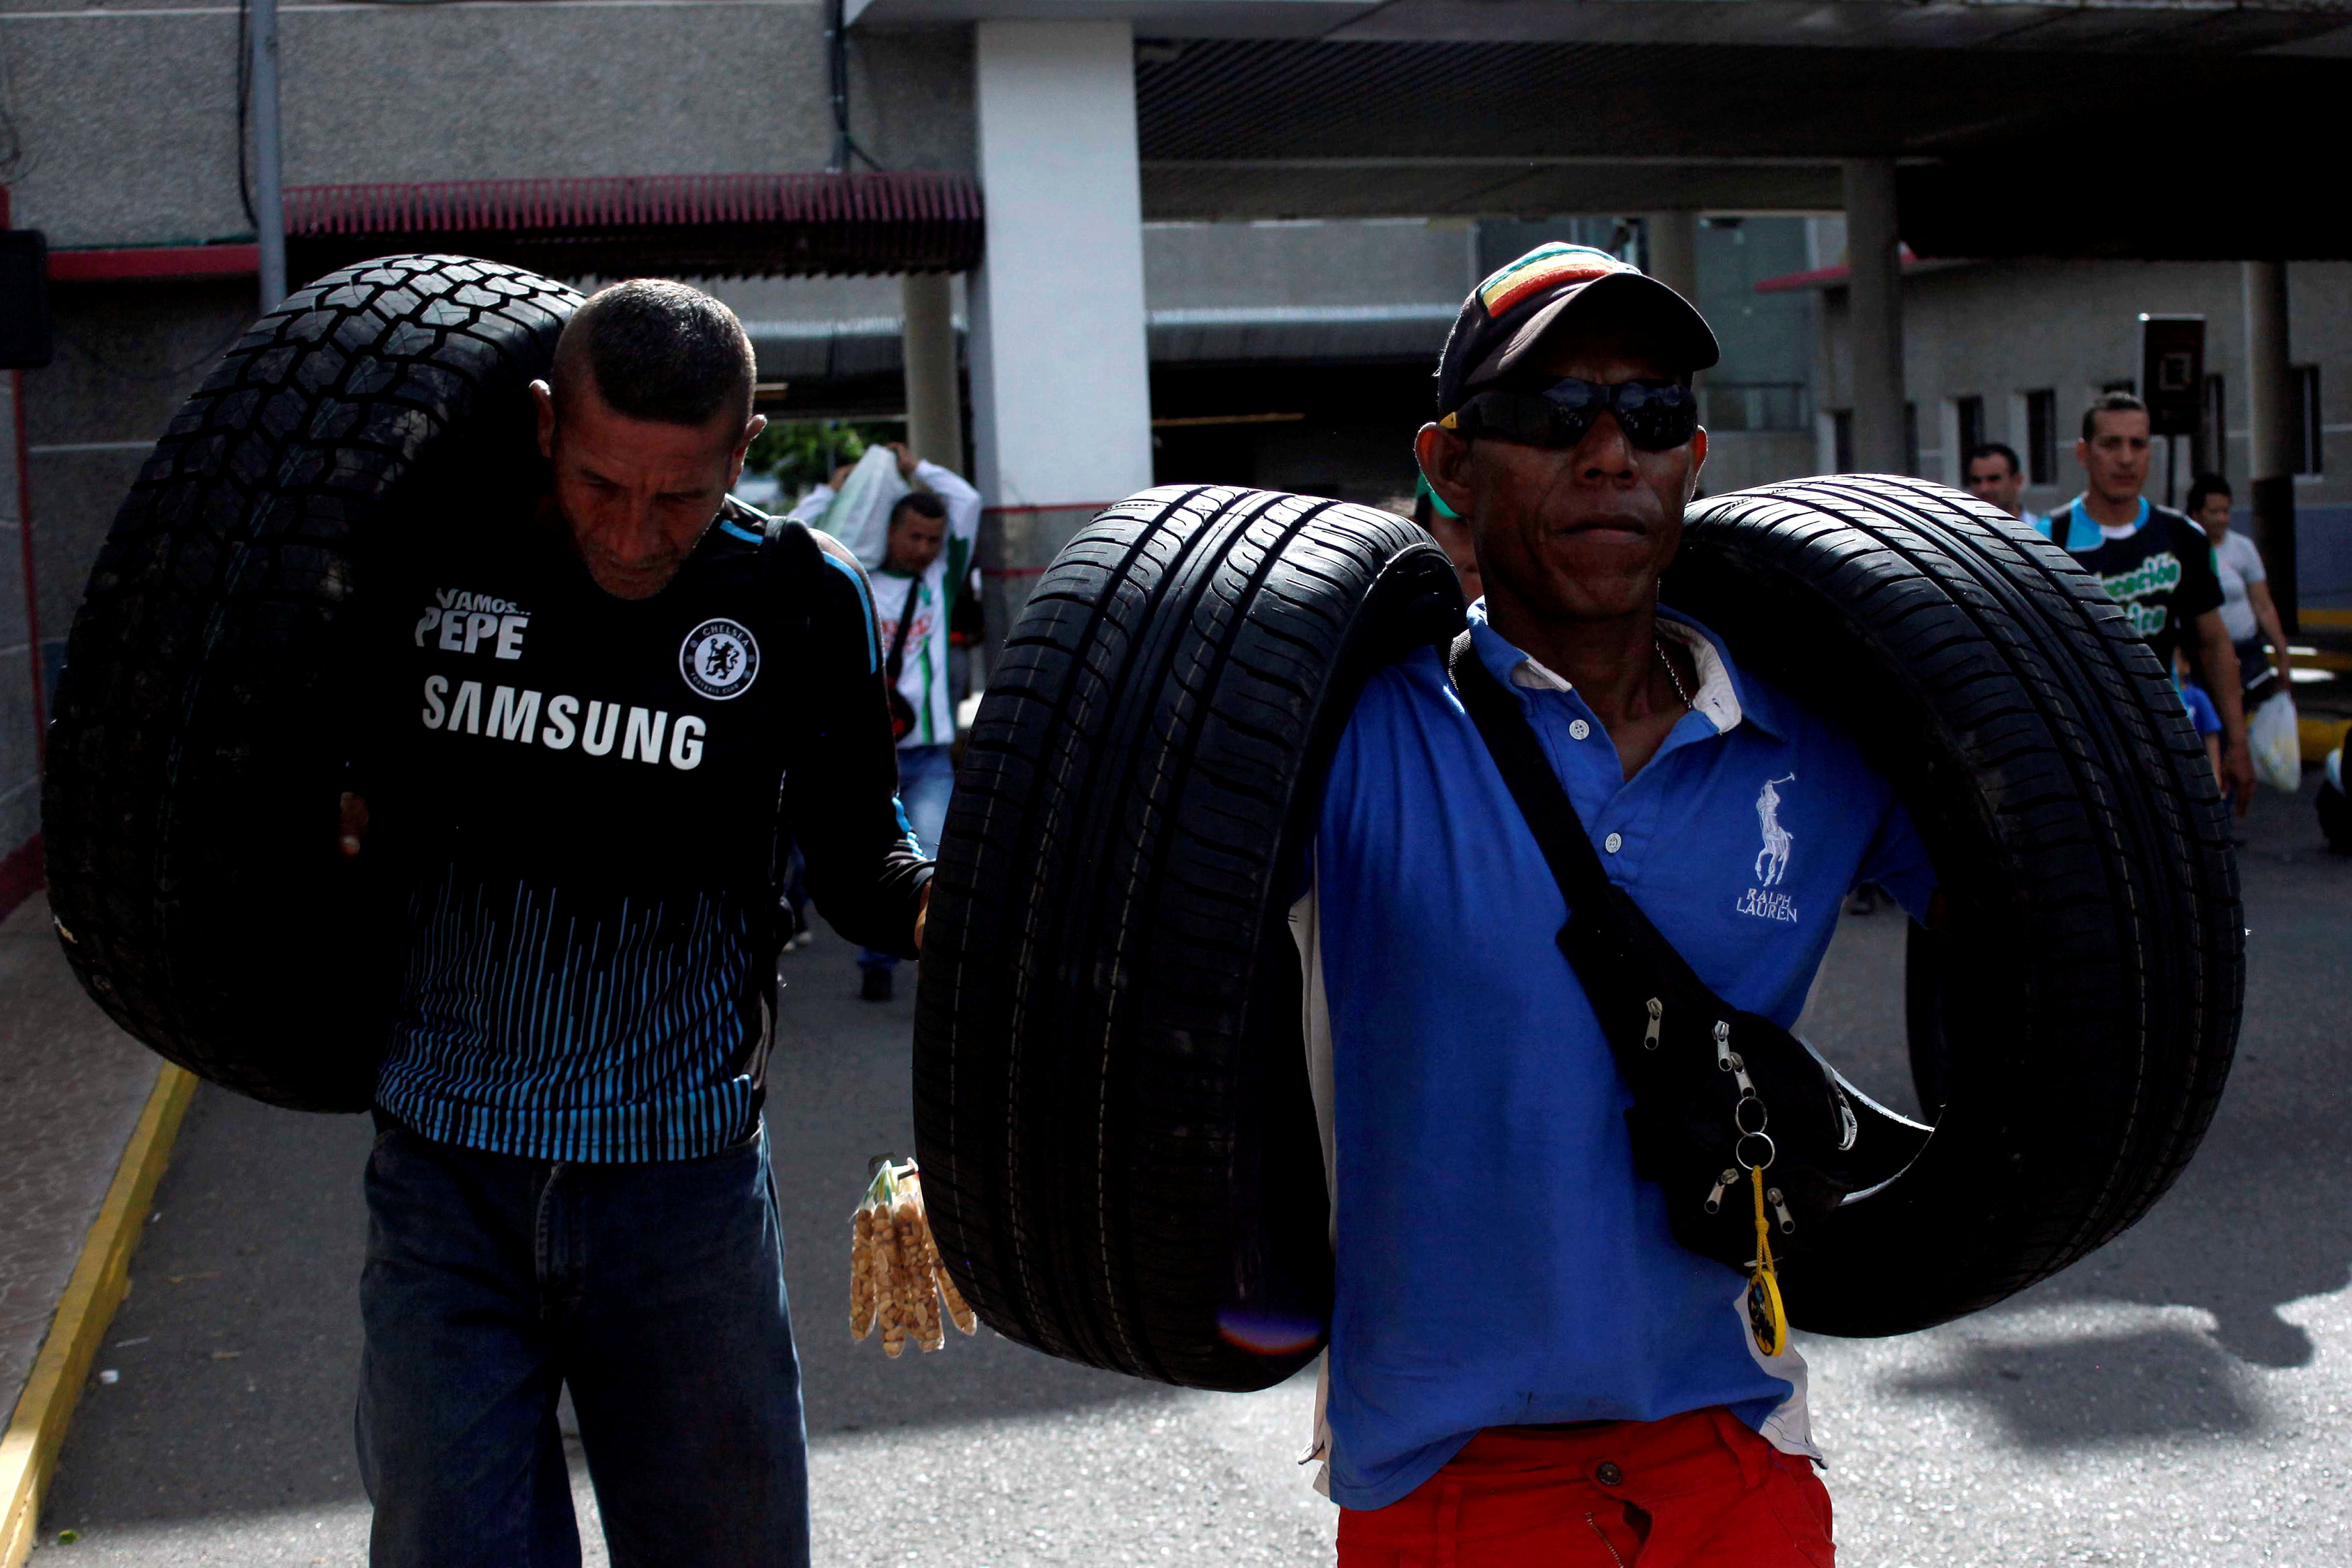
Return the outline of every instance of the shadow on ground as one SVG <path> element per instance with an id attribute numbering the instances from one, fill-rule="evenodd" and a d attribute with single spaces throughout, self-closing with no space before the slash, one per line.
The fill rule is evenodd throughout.
<path id="1" fill-rule="evenodd" d="M 2184 1329 L 2157 1328 L 2144 1333 L 2028 1343 L 1972 1343 L 1944 1370 L 1895 1379 L 1887 1385 L 1891 1392 L 1927 1400 L 1953 1397 L 1980 1405 L 2000 1420 L 2011 1440 L 2033 1449 L 2069 1448 L 2089 1441 L 2121 1443 L 2178 1432 L 2242 1433 L 2261 1424 L 2258 1407 L 2241 1386 L 2240 1365 L 2207 1336 Z M 2095 1429 L 2085 1427 L 2084 1412 L 2096 1413 Z"/>
<path id="2" fill-rule="evenodd" d="M 2261 794 L 2240 852 L 2249 934 L 2246 1002 L 2236 1064 L 2217 1114 L 2194 1160 L 2167 1196 L 2136 1226 L 2095 1254 L 1977 1320 L 1997 1334 L 2001 1319 L 2106 1302 L 2193 1308 L 2211 1315 L 2210 1336 L 2175 1331 L 2119 1340 L 2092 1337 L 2042 1347 L 2024 1367 L 2011 1352 L 1970 1346 L 1951 1372 L 1905 1388 L 1908 1393 L 1973 1395 L 1999 1412 L 2021 1440 L 2038 1447 L 2085 1444 L 2135 1435 L 2235 1429 L 2252 1417 L 2224 1375 L 2242 1367 L 2300 1368 L 2315 1359 L 2313 1340 L 2280 1309 L 2352 1283 L 2352 1073 L 2346 1071 L 2344 1020 L 2352 1017 L 2352 860 L 2328 854 L 2316 835 L 2310 779 L 2300 797 Z M 1903 916 L 1893 911 L 1846 917 L 1806 1017 L 1807 1032 L 1868 1090 L 1905 1075 L 1900 1017 Z M 2150 1382 L 2147 1398 L 2124 1395 L 2114 1380 L 2118 1364 Z M 2028 1373 L 2018 1380 L 2000 1377 L 2002 1365 Z"/>

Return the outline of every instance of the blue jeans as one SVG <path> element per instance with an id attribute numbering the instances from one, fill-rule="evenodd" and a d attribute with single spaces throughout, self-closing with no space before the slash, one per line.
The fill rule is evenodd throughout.
<path id="1" fill-rule="evenodd" d="M 365 1341 L 356 1422 L 361 1474 L 374 1507 L 370 1563 L 381 1568 L 577 1568 L 581 1552 L 557 1414 L 559 1390 L 568 1385 L 614 1568 L 722 1564 L 806 1568 L 810 1559 L 804 1419 L 782 1271 L 782 1241 L 765 1138 L 698 1161 L 593 1166 L 499 1155 L 438 1143 L 396 1125 L 380 1134 L 365 1176 L 371 1230 L 361 1292 Z"/>
<path id="2" fill-rule="evenodd" d="M 954 770 L 950 747 L 946 745 L 901 746 L 898 752 L 899 781 L 898 797 L 904 813 L 924 853 L 937 855 L 953 786 Z M 860 969 L 894 968 L 898 961 L 893 955 L 862 948 L 857 960 Z"/>

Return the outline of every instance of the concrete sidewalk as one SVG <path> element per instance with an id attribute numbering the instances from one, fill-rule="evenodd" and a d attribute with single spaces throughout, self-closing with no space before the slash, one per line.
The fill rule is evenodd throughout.
<path id="1" fill-rule="evenodd" d="M 75 1302 L 75 1312 L 95 1319 L 113 1307 L 97 1256 L 128 1242 L 139 1217 L 122 1216 L 121 1236 L 94 1237 L 93 1229 L 163 1071 L 162 1061 L 109 1021 L 74 980 L 54 932 L 46 899 L 36 894 L 0 925 L 0 1428 L 10 1435 L 0 1449 L 0 1561 L 12 1562 L 34 1478 L 72 1403 L 79 1375 L 62 1364 L 51 1368 L 46 1386 L 26 1387 L 54 1328 L 68 1336 L 101 1324 L 59 1323 L 58 1314 L 79 1266 L 97 1291 Z"/>
<path id="2" fill-rule="evenodd" d="M 12 1409 L 162 1063 L 153 1053 L 121 1032 L 91 1002 L 71 975 L 53 930 L 46 899 L 36 894 L 0 925 L 0 1411 Z"/>

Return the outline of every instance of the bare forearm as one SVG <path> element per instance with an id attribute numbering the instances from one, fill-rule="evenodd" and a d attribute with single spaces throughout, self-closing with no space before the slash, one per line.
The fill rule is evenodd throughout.
<path id="1" fill-rule="evenodd" d="M 2207 691 L 2221 720 L 2225 738 L 2231 747 L 2244 745 L 2246 738 L 2242 681 L 2235 650 L 2217 613 L 2200 617 L 2199 631 L 2200 665 Z"/>
<path id="2" fill-rule="evenodd" d="M 2255 779 L 2235 652 L 2219 612 L 2210 610 L 2196 618 L 2195 628 L 2201 672 L 2206 687 L 2221 719 L 2225 740 L 2220 780 L 2232 801 L 2237 816 L 2245 817 L 2250 810 Z"/>
<path id="3" fill-rule="evenodd" d="M 2275 667 L 2280 680 L 2284 683 L 2290 679 L 2290 649 L 2274 601 L 2265 583 L 2250 584 L 2249 601 L 2255 613 L 2259 629 L 2273 649 Z"/>

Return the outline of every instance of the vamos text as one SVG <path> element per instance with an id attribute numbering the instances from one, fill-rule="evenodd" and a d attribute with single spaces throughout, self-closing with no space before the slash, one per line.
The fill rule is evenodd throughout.
<path id="1" fill-rule="evenodd" d="M 691 771 L 702 761 L 707 726 L 699 716 L 681 714 L 672 726 L 667 712 L 631 706 L 624 718 L 622 706 L 590 700 L 583 719 L 581 699 L 565 694 L 545 700 L 545 725 L 541 727 L 541 693 L 499 685 L 490 695 L 485 713 L 482 682 L 462 681 L 452 699 L 446 676 L 433 674 L 425 680 L 422 720 L 425 728 L 477 735 L 562 751 L 577 744 L 584 754 L 599 758 L 613 753 L 617 742 L 621 758 L 656 765 L 663 761 L 665 735 L 667 731 L 667 762 L 675 768 Z"/>

